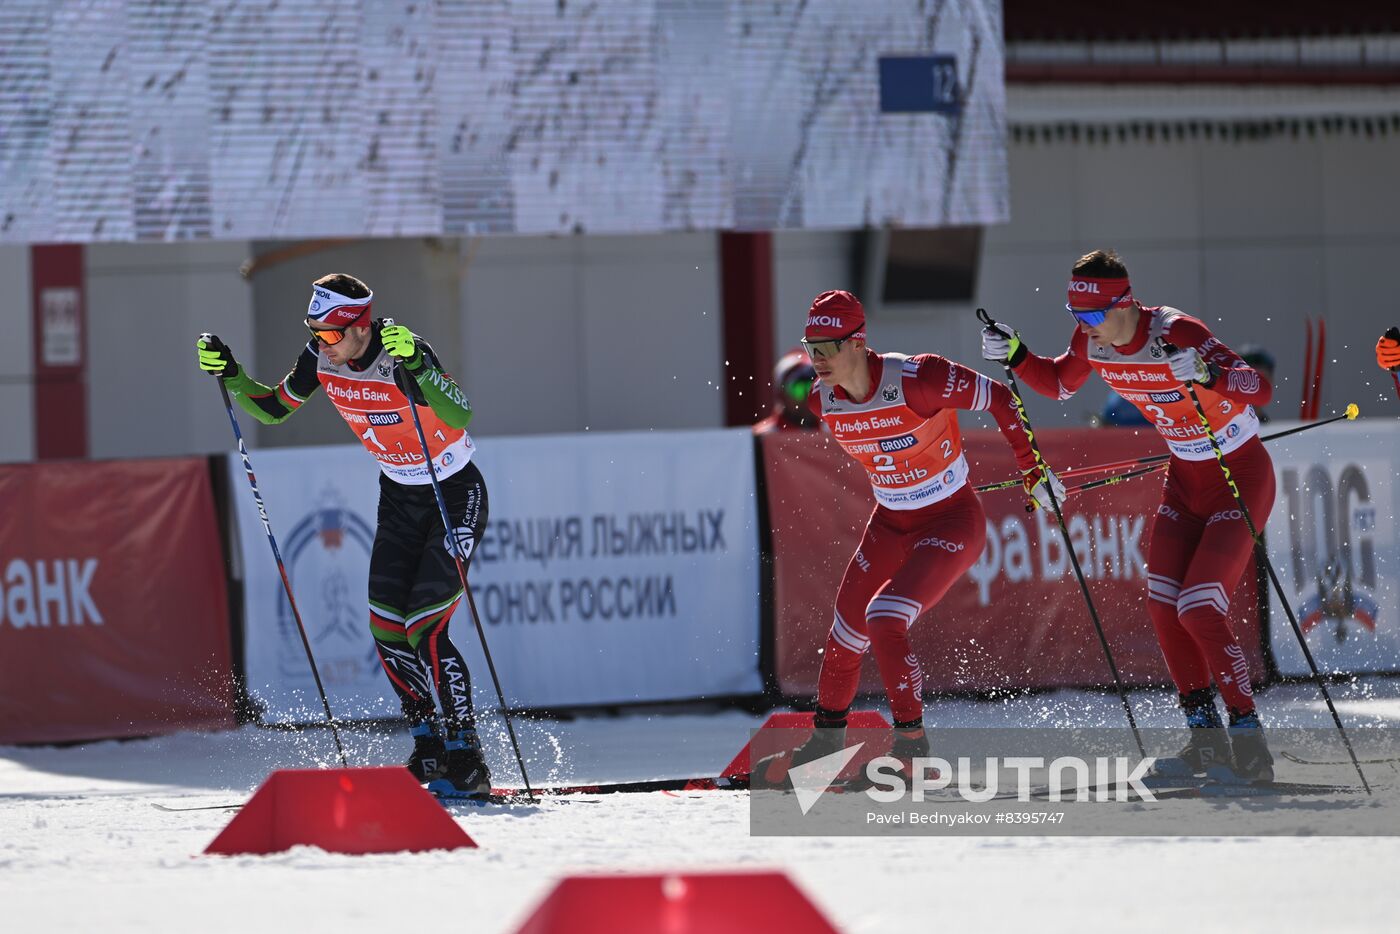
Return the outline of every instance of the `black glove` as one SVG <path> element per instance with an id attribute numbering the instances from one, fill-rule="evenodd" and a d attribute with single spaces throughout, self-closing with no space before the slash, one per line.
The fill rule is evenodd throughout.
<path id="1" fill-rule="evenodd" d="M 207 333 L 201 335 L 197 341 L 198 366 L 206 372 L 227 379 L 237 375 L 239 369 L 230 349 L 221 339 L 214 335 Z"/>

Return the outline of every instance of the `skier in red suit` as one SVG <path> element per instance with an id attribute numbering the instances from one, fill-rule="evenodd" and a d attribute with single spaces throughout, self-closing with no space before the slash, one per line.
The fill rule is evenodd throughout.
<path id="1" fill-rule="evenodd" d="M 1271 460 L 1259 438 L 1259 420 L 1253 407 L 1270 402 L 1270 382 L 1212 334 L 1202 321 L 1168 306 L 1145 307 L 1134 299 L 1125 265 L 1113 251 L 1096 251 L 1079 258 L 1072 270 L 1066 308 L 1077 321 L 1067 351 L 1054 359 L 1031 354 L 1015 332 L 989 328 L 983 332 L 983 357 L 1010 364 L 1024 384 L 1043 395 L 1065 400 L 1082 387 L 1093 371 L 1142 413 L 1166 441 L 1171 454 L 1161 502 L 1151 532 L 1147 565 L 1149 614 L 1190 728 L 1190 740 L 1180 755 L 1194 774 L 1204 773 L 1211 765 L 1227 765 L 1240 777 L 1259 782 L 1273 779 L 1272 760 L 1256 710 L 1246 655 L 1229 622 L 1229 597 L 1250 562 L 1254 542 L 1185 385 L 1192 383 L 1256 527 L 1264 528 L 1275 498 L 1275 478 Z M 1230 716 L 1227 731 L 1214 702 L 1217 686 Z"/>
<path id="2" fill-rule="evenodd" d="M 865 470 L 877 504 L 840 584 L 821 669 L 813 736 L 793 754 L 791 765 L 802 765 L 842 747 L 847 714 L 856 692 L 862 659 L 868 650 L 874 654 L 896 727 L 893 755 L 905 762 L 930 752 L 922 720 L 922 668 L 910 645 L 909 630 L 978 559 L 985 541 L 986 516 L 970 484 L 956 410 L 990 411 L 1014 452 L 1032 498 L 1048 507 L 1049 500 L 1006 386 L 936 354 L 881 354 L 867 348 L 864 309 L 854 294 L 830 290 L 819 295 L 810 308 L 803 343 L 818 377 L 807 403 L 847 453 Z M 1064 490 L 1051 476 L 1058 496 Z"/>

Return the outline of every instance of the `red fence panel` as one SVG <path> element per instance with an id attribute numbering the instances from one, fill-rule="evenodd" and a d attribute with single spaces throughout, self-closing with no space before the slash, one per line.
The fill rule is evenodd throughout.
<path id="1" fill-rule="evenodd" d="M 1052 514 L 1024 512 L 1025 497 L 1017 489 L 982 495 L 988 522 L 988 543 L 977 565 L 913 625 L 912 641 L 924 667 L 926 691 L 986 691 L 1001 688 L 1077 686 L 1111 684 L 1106 664 Z M 825 433 L 788 433 L 761 437 L 774 560 L 775 665 L 778 684 L 784 695 L 814 694 L 837 586 L 874 505 L 864 474 Z M 1065 517 L 1122 677 L 1130 685 L 1170 681 L 1146 611 L 1145 563 L 1151 526 L 1159 501 L 1163 474 L 1149 476 L 1085 493 L 1066 505 Z M 1047 462 L 1062 469 L 1161 453 L 1156 435 L 1127 429 L 1067 429 L 1036 432 Z M 974 484 L 1015 476 L 1016 467 L 1004 439 L 995 430 L 968 430 L 965 439 Z M 1264 675 L 1255 574 L 1249 571 L 1232 596 L 1231 615 L 1258 679 Z M 872 664 L 864 666 L 861 690 L 879 692 L 879 679 Z"/>
<path id="2" fill-rule="evenodd" d="M 233 725 L 230 636 L 223 560 L 206 460 L 186 459 L 5 465 L 0 468 L 0 742 L 44 742 L 144 735 L 191 727 L 216 727 Z"/>

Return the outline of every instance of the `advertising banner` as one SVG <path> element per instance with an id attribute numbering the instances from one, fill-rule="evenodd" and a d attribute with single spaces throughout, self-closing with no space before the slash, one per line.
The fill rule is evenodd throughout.
<path id="1" fill-rule="evenodd" d="M 745 428 L 732 430 L 540 436 L 488 440 L 473 457 L 486 479 L 490 519 L 468 576 L 509 705 L 518 708 L 630 703 L 755 693 L 762 689 L 758 667 L 758 554 L 751 436 Z M 378 660 L 368 628 L 367 583 L 379 490 L 377 467 L 358 445 L 257 451 L 251 456 L 320 670 L 337 717 L 396 716 L 397 703 Z M 250 493 L 236 492 L 238 523 L 246 573 L 246 655 L 250 691 L 270 721 L 316 720 L 322 716 L 302 647 Z M 453 640 L 468 658 L 478 703 L 494 707 L 495 698 L 466 603 L 450 623 Z"/>
<path id="2" fill-rule="evenodd" d="M 1277 501 L 1266 530 L 1270 556 L 1313 657 L 1323 672 L 1400 672 L 1400 604 L 1394 582 L 1400 567 L 1400 541 L 1394 521 L 1397 505 L 1394 478 L 1400 466 L 1400 425 L 1373 419 L 1354 423 L 1342 422 L 1270 444 L 1278 485 Z M 1276 592 L 1269 593 L 1271 647 L 1282 674 L 1309 674 L 1308 666 Z"/>
<path id="3" fill-rule="evenodd" d="M 925 670 L 925 691 L 965 691 L 1112 684 L 1111 677 L 1053 514 L 1025 512 L 1026 496 L 1017 488 L 980 496 L 987 518 L 987 543 L 977 563 L 911 629 L 912 644 Z M 762 438 L 775 571 L 775 656 L 780 690 L 789 695 L 814 693 L 838 585 L 874 506 L 869 484 L 860 468 L 825 434 L 790 433 Z M 1150 532 L 1159 501 L 1163 474 L 1158 473 L 1070 498 L 1063 513 L 1122 678 L 1133 685 L 1170 681 L 1145 608 L 1147 596 L 1146 561 Z M 1036 432 L 1047 461 L 1064 469 L 1161 453 L 1155 433 L 1130 429 L 1079 429 Z M 1017 475 L 1009 447 L 997 430 L 969 429 L 963 433 L 974 485 Z M 1247 571 L 1231 599 L 1231 620 L 1248 653 L 1253 678 L 1263 678 L 1254 573 Z M 873 662 L 863 667 L 861 690 L 882 690 Z"/>
<path id="4" fill-rule="evenodd" d="M 19 464 L 0 467 L 0 715 L 0 743 L 65 741 L 148 735 L 181 729 L 232 726 L 233 710 L 230 640 L 223 560 L 206 460 L 179 459 Z"/>

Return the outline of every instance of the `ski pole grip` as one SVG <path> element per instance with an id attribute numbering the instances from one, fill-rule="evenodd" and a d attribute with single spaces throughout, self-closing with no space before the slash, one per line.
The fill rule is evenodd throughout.
<path id="1" fill-rule="evenodd" d="M 202 332 L 199 336 L 198 341 L 208 346 L 214 339 L 214 335 L 210 332 Z M 205 371 L 207 375 L 219 378 L 220 374 L 210 371 Z"/>
<path id="2" fill-rule="evenodd" d="M 988 328 L 995 329 L 996 325 L 995 321 L 984 308 L 979 308 L 975 310 L 977 318 Z"/>
<path id="3" fill-rule="evenodd" d="M 1400 327 L 1392 326 L 1387 329 L 1384 336 L 1389 339 L 1400 341 Z"/>
<path id="4" fill-rule="evenodd" d="M 395 325 L 395 320 L 391 317 L 386 317 L 381 320 L 380 332 L 385 328 L 392 327 Z M 399 367 L 399 360 L 391 354 L 390 357 L 391 365 L 397 370 Z"/>

